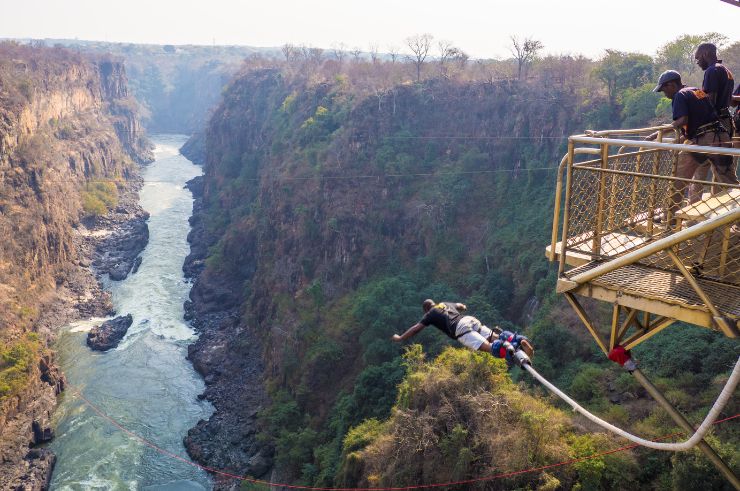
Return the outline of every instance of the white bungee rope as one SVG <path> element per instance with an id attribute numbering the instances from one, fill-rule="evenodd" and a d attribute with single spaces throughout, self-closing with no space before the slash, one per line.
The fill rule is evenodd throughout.
<path id="1" fill-rule="evenodd" d="M 690 449 L 700 442 L 709 430 L 731 398 L 740 378 L 740 357 L 738 359 L 730 377 L 711 409 L 697 430 L 688 440 L 678 443 L 664 443 L 647 440 L 627 432 L 601 419 L 588 411 L 538 373 L 529 363 L 523 362 L 520 366 L 526 370 L 536 379 L 556 395 L 565 401 L 575 410 L 599 426 L 640 445 L 657 450 L 674 451 L 684 451 Z"/>

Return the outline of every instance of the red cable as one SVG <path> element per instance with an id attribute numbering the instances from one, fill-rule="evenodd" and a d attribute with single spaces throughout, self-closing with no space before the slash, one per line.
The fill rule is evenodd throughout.
<path id="1" fill-rule="evenodd" d="M 199 464 L 160 447 L 141 436 L 127 429 L 105 413 L 85 397 L 77 389 L 70 387 L 75 394 L 98 415 L 112 424 L 126 434 L 164 455 L 209 472 L 222 476 L 267 486 L 276 486 L 291 489 L 299 489 L 317 491 L 399 491 L 450 486 L 493 480 L 560 467 L 635 448 L 639 444 L 633 444 L 583 457 L 544 466 L 471 479 L 451 482 L 398 487 L 356 488 L 316 487 L 275 483 L 233 474 Z M 714 422 L 715 425 L 735 419 L 740 417 L 740 413 Z M 658 441 L 682 434 L 684 432 L 677 432 L 659 437 Z"/>

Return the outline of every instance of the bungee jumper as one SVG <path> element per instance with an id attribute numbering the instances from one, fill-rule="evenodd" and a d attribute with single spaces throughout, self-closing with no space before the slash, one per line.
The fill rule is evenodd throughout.
<path id="1" fill-rule="evenodd" d="M 515 364 L 520 366 L 524 363 L 528 363 L 534 352 L 532 345 L 526 336 L 500 329 L 497 325 L 492 329 L 484 325 L 475 317 L 463 314 L 467 309 L 466 305 L 461 303 L 445 302 L 436 303 L 433 299 L 426 299 L 422 304 L 424 315 L 420 321 L 408 329 L 401 335 L 394 334 L 391 339 L 396 342 L 401 342 L 414 336 L 430 325 L 435 326 L 449 337 L 458 341 L 471 350 L 487 352 L 496 357 L 505 359 L 510 369 Z"/>

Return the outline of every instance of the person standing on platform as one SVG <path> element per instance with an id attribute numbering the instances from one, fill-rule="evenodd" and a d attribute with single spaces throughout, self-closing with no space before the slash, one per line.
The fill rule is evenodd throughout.
<path id="1" fill-rule="evenodd" d="M 673 121 L 672 125 L 681 131 L 685 139 L 684 143 L 690 145 L 726 147 L 731 146 L 729 133 L 720 122 L 715 110 L 706 93 L 701 89 L 686 86 L 682 83 L 680 74 L 673 70 L 666 70 L 660 77 L 654 91 L 661 92 L 672 101 Z M 676 177 L 687 179 L 692 179 L 698 168 L 709 159 L 717 181 L 730 184 L 739 184 L 735 174 L 732 157 L 718 154 L 708 154 L 685 151 L 680 151 L 678 158 Z M 675 211 L 681 206 L 687 183 L 683 181 L 676 181 L 671 208 Z M 689 203 L 693 203 L 701 199 L 700 189 L 690 189 Z M 645 138 L 653 141 L 657 136 L 656 132 Z"/>

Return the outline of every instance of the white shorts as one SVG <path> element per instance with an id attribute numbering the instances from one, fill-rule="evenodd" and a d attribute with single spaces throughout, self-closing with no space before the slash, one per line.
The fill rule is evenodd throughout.
<path id="1" fill-rule="evenodd" d="M 471 316 L 465 316 L 457 323 L 456 332 L 457 340 L 465 346 L 473 350 L 478 350 L 484 342 L 488 343 L 493 331 L 486 326 L 481 324 L 479 320 Z"/>

